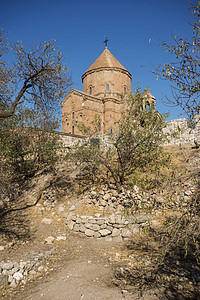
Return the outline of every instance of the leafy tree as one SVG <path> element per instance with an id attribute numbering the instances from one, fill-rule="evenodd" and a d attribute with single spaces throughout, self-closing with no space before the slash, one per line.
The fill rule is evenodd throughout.
<path id="1" fill-rule="evenodd" d="M 1 120 L 0 125 L 0 152 L 3 158 L 4 163 L 8 168 L 10 167 L 14 173 L 21 176 L 28 175 L 29 173 L 33 174 L 41 165 L 52 164 L 58 159 L 57 150 L 59 143 L 59 137 L 52 132 L 52 130 L 57 129 L 59 124 L 58 121 L 53 119 L 53 118 L 45 120 L 43 115 L 38 112 L 28 109 L 19 109 L 16 114 L 8 119 Z"/>
<path id="2" fill-rule="evenodd" d="M 189 0 L 193 21 L 193 22 L 189 24 L 191 27 L 191 37 L 186 39 L 177 34 L 174 37 L 174 44 L 172 45 L 164 41 L 160 45 L 165 51 L 170 53 L 174 58 L 173 62 L 158 67 L 153 71 L 160 79 L 169 80 L 172 84 L 173 99 L 166 98 L 166 105 L 179 106 L 187 115 L 189 119 L 189 124 L 194 128 L 200 120 L 200 102 L 199 98 L 200 94 L 200 58 L 199 54 L 200 50 L 200 1 L 193 5 Z M 168 219 L 162 232 L 162 240 L 165 246 L 165 257 L 175 251 L 184 253 L 183 257 L 189 256 L 190 257 L 195 258 L 199 264 L 200 258 L 200 250 L 199 246 L 200 240 L 199 230 L 200 220 L 199 208 L 200 192 L 199 164 L 194 161 L 193 162 L 192 170 L 183 179 L 195 187 L 195 190 L 188 199 L 184 199 L 183 203 L 181 202 L 178 210 L 178 214 Z M 179 184 L 181 184 L 181 177 L 176 179 L 179 180 Z M 194 142 L 198 147 L 198 140 Z M 195 137 L 199 140 L 199 136 Z"/>
<path id="3" fill-rule="evenodd" d="M 162 145 L 165 137 L 163 133 L 164 122 L 163 121 L 165 117 L 156 112 L 154 107 L 150 107 L 149 110 L 144 109 L 144 94 L 142 94 L 138 88 L 136 94 L 130 95 L 129 100 L 124 100 L 126 103 L 126 108 L 121 119 L 117 124 L 116 133 L 109 136 L 109 146 L 104 144 L 97 148 L 97 143 L 94 143 L 94 137 L 98 139 L 98 125 L 95 121 L 92 126 L 86 127 L 82 124 L 82 130 L 84 127 L 84 134 L 92 132 L 96 134 L 87 139 L 85 143 L 78 144 L 74 151 L 73 156 L 77 162 L 80 162 L 84 169 L 86 168 L 94 177 L 96 176 L 107 177 L 107 181 L 113 183 L 118 187 L 124 184 L 138 184 L 143 185 L 148 182 L 149 185 L 158 182 L 161 178 L 161 174 L 159 177 L 154 175 L 160 173 L 161 168 L 167 164 L 169 160 L 168 155 L 164 155 Z M 151 175 L 153 170 L 154 176 Z"/>
<path id="4" fill-rule="evenodd" d="M 52 167 L 59 158 L 60 148 L 61 144 L 58 136 L 54 131 L 59 128 L 59 122 L 57 118 L 57 114 L 60 107 L 60 100 L 65 94 L 67 90 L 72 83 L 71 78 L 68 74 L 68 70 L 66 66 L 63 62 L 62 55 L 56 46 L 55 41 L 34 43 L 28 47 L 19 42 L 9 45 L 5 32 L 1 28 L 0 33 L 0 158 L 0 197 L 4 198 L 13 194 L 13 199 L 17 199 L 16 193 L 13 193 L 15 186 L 19 181 L 22 187 L 27 179 L 35 174 L 38 170 Z M 10 54 L 14 56 L 14 62 L 11 66 L 6 61 Z"/>
<path id="5" fill-rule="evenodd" d="M 5 32 L 2 28 L 0 31 L 0 135 L 1 143 L 0 148 L 3 164 L 9 165 L 15 172 L 24 174 L 25 170 L 31 169 L 36 170 L 40 164 L 53 162 L 56 156 L 57 138 L 52 131 L 58 128 L 58 121 L 53 115 L 55 116 L 60 106 L 59 100 L 63 97 L 69 87 L 72 83 L 71 78 L 68 74 L 68 70 L 66 66 L 63 62 L 62 55 L 56 46 L 55 41 L 34 43 L 28 48 L 19 42 L 9 45 Z M 14 56 L 15 60 L 12 66 L 9 66 L 5 58 L 11 52 Z"/>
<path id="6" fill-rule="evenodd" d="M 190 2 L 193 19 L 193 23 L 190 24 L 192 33 L 190 38 L 186 39 L 177 34 L 174 37 L 174 44 L 171 45 L 164 41 L 160 45 L 167 52 L 171 54 L 175 59 L 170 63 L 165 64 L 156 68 L 153 72 L 161 79 L 165 80 L 169 80 L 172 84 L 173 99 L 166 98 L 165 103 L 172 106 L 180 106 L 190 119 L 194 120 L 195 116 L 200 113 L 200 103 L 199 99 L 200 91 L 200 58 L 199 54 L 200 48 L 200 1 L 198 1 L 196 5 L 195 5 Z"/>
<path id="7" fill-rule="evenodd" d="M 57 129 L 59 124 L 57 120 L 51 119 L 49 117 L 45 120 L 43 114 L 29 109 L 21 109 L 17 108 L 15 115 L 5 119 L 0 120 L 0 201 L 1 205 L 0 210 L 0 219 L 1 217 L 0 231 L 8 225 L 10 224 L 4 218 L 12 212 L 22 210 L 36 204 L 39 200 L 29 205 L 26 201 L 22 202 L 20 197 L 23 191 L 28 188 L 31 181 L 32 176 L 39 173 L 49 172 L 54 173 L 54 167 L 56 162 L 62 158 L 62 145 L 58 134 L 54 133 L 52 130 Z M 6 230 L 6 234 L 10 232 L 10 229 Z"/>
<path id="8" fill-rule="evenodd" d="M 29 104 L 34 108 L 40 109 L 43 113 L 47 113 L 50 111 L 55 111 L 58 107 L 60 98 L 61 100 L 65 94 L 67 89 L 72 83 L 71 78 L 68 74 L 68 70 L 66 66 L 63 62 L 62 54 L 57 47 L 54 40 L 50 42 L 40 42 L 29 47 L 24 46 L 21 42 L 17 42 L 9 46 L 4 32 L 1 28 L 0 33 L 0 118 L 6 118 L 11 116 L 16 112 L 16 107 L 23 103 Z M 14 56 L 15 60 L 12 66 L 8 65 L 4 58 L 5 54 L 11 52 Z"/>
<path id="9" fill-rule="evenodd" d="M 173 94 L 174 98 L 172 100 L 167 98 L 167 104 L 179 106 L 182 108 L 189 118 L 189 124 L 194 127 L 199 122 L 200 108 L 200 55 L 200 1 L 197 1 L 197 4 L 192 4 L 189 0 L 193 21 L 190 25 L 191 27 L 191 37 L 186 39 L 177 34 L 175 35 L 174 40 L 175 44 L 171 45 L 166 42 L 162 42 L 161 45 L 165 51 L 170 53 L 175 59 L 173 62 L 160 66 L 152 72 L 155 73 L 162 79 L 171 81 Z M 200 243 L 199 229 L 198 231 L 200 221 L 199 216 L 199 202 L 200 198 L 199 183 L 199 166 L 197 165 L 188 177 L 188 181 L 193 182 L 196 187 L 196 191 L 187 202 L 185 206 L 180 211 L 180 216 L 170 220 L 167 226 L 167 231 L 171 233 L 165 236 L 168 245 L 173 245 L 173 241 L 180 247 L 184 248 L 186 254 L 190 251 L 200 261 L 199 241 Z M 194 144 L 198 145 L 196 140 Z M 200 138 L 197 135 L 197 140 Z"/>

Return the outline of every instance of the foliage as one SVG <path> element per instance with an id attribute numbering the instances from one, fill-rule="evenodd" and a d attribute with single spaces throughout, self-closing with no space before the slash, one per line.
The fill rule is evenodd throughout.
<path id="1" fill-rule="evenodd" d="M 59 123 L 57 119 L 57 114 L 60 108 L 60 100 L 65 94 L 72 83 L 71 78 L 68 74 L 68 70 L 66 66 L 63 62 L 62 54 L 56 45 L 55 41 L 34 43 L 29 46 L 23 45 L 20 41 L 13 44 L 8 43 L 6 33 L 1 28 L 0 33 L 0 152 L 1 156 L 0 165 L 0 186 L 1 196 L 12 192 L 13 181 L 23 182 L 23 180 L 35 174 L 36 171 L 47 167 L 52 167 L 59 158 L 61 144 L 58 136 L 54 131 L 59 128 Z M 14 61 L 12 65 L 8 63 L 10 55 Z"/>
<path id="2" fill-rule="evenodd" d="M 174 37 L 174 45 L 171 45 L 164 41 L 160 45 L 165 51 L 170 53 L 176 59 L 172 62 L 158 67 L 153 71 L 160 79 L 169 80 L 172 84 L 172 90 L 174 98 L 173 100 L 167 98 L 165 103 L 169 105 L 176 106 L 180 106 L 192 121 L 200 112 L 200 104 L 199 100 L 200 90 L 200 59 L 199 55 L 200 47 L 200 0 L 196 5 L 191 4 L 191 9 L 193 17 L 193 22 L 194 23 L 190 24 L 192 33 L 190 39 L 185 39 L 177 34 Z"/>
<path id="3" fill-rule="evenodd" d="M 57 152 L 60 146 L 60 143 L 57 135 L 51 132 L 54 129 L 58 128 L 58 121 L 49 118 L 45 120 L 43 115 L 40 115 L 40 112 L 33 111 L 27 108 L 18 110 L 18 113 L 7 119 L 2 119 L 0 122 L 0 151 L 2 159 L 1 166 L 6 171 L 16 176 L 27 176 L 33 174 L 39 168 L 43 167 L 45 164 L 52 165 L 58 158 Z"/>
<path id="4" fill-rule="evenodd" d="M 73 155 L 73 158 L 92 174 L 93 178 L 101 174 L 101 178 L 106 177 L 108 182 L 113 183 L 118 187 L 124 184 L 144 184 L 148 182 L 150 184 L 155 183 L 161 180 L 161 174 L 158 178 L 158 175 L 162 167 L 167 165 L 169 161 L 169 156 L 163 154 L 162 143 L 165 138 L 163 131 L 165 116 L 162 116 L 156 112 L 154 107 L 150 107 L 150 110 L 143 109 L 144 103 L 144 97 L 138 88 L 136 94 L 131 95 L 126 101 L 124 99 L 126 108 L 121 119 L 117 125 L 116 133 L 109 136 L 106 139 L 108 143 L 104 142 L 104 144 L 98 147 L 98 130 L 98 122 L 94 122 L 88 127 L 81 126 L 84 130 L 84 134 L 88 133 L 88 139 L 84 143 L 76 145 Z M 91 131 L 96 134 L 91 136 L 90 133 Z M 145 177 L 142 175 L 145 173 Z M 94 142 L 96 138 L 96 143 Z"/>
<path id="5" fill-rule="evenodd" d="M 161 45 L 165 51 L 173 55 L 177 59 L 172 62 L 159 67 L 153 71 L 155 73 L 162 79 L 171 81 L 174 98 L 173 100 L 167 99 L 167 104 L 180 106 L 189 117 L 188 123 L 189 127 L 193 129 L 199 120 L 200 108 L 200 102 L 199 98 L 200 94 L 200 59 L 199 55 L 200 49 L 200 1 L 198 1 L 196 5 L 190 2 L 193 21 L 190 25 L 191 27 L 191 36 L 188 40 L 176 34 L 174 38 L 174 45 L 171 45 L 166 42 L 162 42 Z M 179 208 L 179 215 L 168 220 L 163 236 L 164 236 L 163 240 L 166 246 L 167 252 L 173 244 L 184 250 L 186 256 L 189 251 L 199 262 L 200 256 L 199 246 L 200 238 L 198 229 L 200 224 L 199 211 L 199 205 L 200 193 L 198 184 L 199 178 L 199 164 L 193 166 L 195 173 L 189 175 L 187 180 L 194 184 L 196 191 L 184 205 L 185 206 Z M 194 141 L 196 145 L 198 145 L 197 141 Z"/>
<path id="6" fill-rule="evenodd" d="M 27 47 L 20 42 L 16 42 L 10 46 L 7 41 L 5 32 L 1 28 L 0 33 L 0 118 L 6 118 L 11 116 L 16 112 L 16 107 L 23 103 L 31 105 L 34 109 L 38 109 L 46 114 L 50 111 L 56 111 L 61 100 L 65 94 L 67 89 L 72 83 L 71 78 L 68 74 L 68 70 L 63 61 L 62 54 L 58 49 L 54 40 L 50 42 L 40 42 L 31 46 Z M 9 66 L 4 57 L 8 52 L 14 55 L 14 62 L 12 66 Z"/>
<path id="7" fill-rule="evenodd" d="M 200 259 L 200 251 L 199 247 L 200 239 L 199 231 L 200 221 L 199 215 L 200 211 L 199 207 L 200 197 L 199 189 L 193 196 L 188 203 L 187 208 L 181 211 L 181 215 L 168 220 L 166 224 L 166 228 L 168 233 L 165 237 L 165 241 L 164 242 L 167 248 L 167 253 L 172 245 L 175 245 L 179 247 L 184 250 L 184 257 L 188 256 L 188 253 L 193 255 L 196 259 L 199 265 Z"/>

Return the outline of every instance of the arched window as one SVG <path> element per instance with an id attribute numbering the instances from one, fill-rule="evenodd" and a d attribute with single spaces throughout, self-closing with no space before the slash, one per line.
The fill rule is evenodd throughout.
<path id="1" fill-rule="evenodd" d="M 124 95 L 126 95 L 127 91 L 126 86 L 124 86 Z"/>
<path id="2" fill-rule="evenodd" d="M 112 129 L 111 127 L 110 131 L 111 135 L 113 133 Z"/>
<path id="3" fill-rule="evenodd" d="M 109 84 L 106 84 L 106 92 L 109 92 Z"/>
<path id="4" fill-rule="evenodd" d="M 92 95 L 92 87 L 90 85 L 89 90 L 89 94 Z"/>
<path id="5" fill-rule="evenodd" d="M 74 136 L 74 126 L 72 126 L 72 133 Z"/>
<path id="6" fill-rule="evenodd" d="M 145 108 L 148 112 L 150 109 L 150 105 L 148 101 L 145 106 Z"/>
<path id="7" fill-rule="evenodd" d="M 73 113 L 72 111 L 72 119 L 74 119 L 75 115 L 74 111 Z"/>

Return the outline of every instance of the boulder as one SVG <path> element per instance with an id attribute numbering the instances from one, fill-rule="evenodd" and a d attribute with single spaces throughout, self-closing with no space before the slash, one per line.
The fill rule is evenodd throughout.
<path id="1" fill-rule="evenodd" d="M 120 230 L 116 228 L 114 228 L 112 232 L 112 237 L 116 237 L 120 235 Z"/>
<path id="2" fill-rule="evenodd" d="M 68 224 L 68 228 L 71 230 L 73 230 L 75 223 L 74 221 L 69 221 Z"/>
<path id="3" fill-rule="evenodd" d="M 73 230 L 77 232 L 79 231 L 80 227 L 78 224 L 75 224 Z"/>
<path id="4" fill-rule="evenodd" d="M 13 274 L 13 278 L 18 282 L 23 279 L 23 274 L 21 272 L 17 272 Z"/>
<path id="5" fill-rule="evenodd" d="M 59 236 L 55 239 L 58 241 L 65 241 L 66 240 L 66 236 Z"/>
<path id="6" fill-rule="evenodd" d="M 129 229 L 125 228 L 123 228 L 121 234 L 121 235 L 123 238 L 127 238 L 131 236 L 132 234 L 132 233 Z"/>
<path id="7" fill-rule="evenodd" d="M 85 227 L 83 224 L 80 224 L 79 229 L 80 232 L 85 233 L 86 228 Z"/>
<path id="8" fill-rule="evenodd" d="M 72 205 L 69 209 L 69 211 L 73 211 L 76 210 L 76 206 L 74 205 Z"/>
<path id="9" fill-rule="evenodd" d="M 100 205 L 105 207 L 107 204 L 108 203 L 104 200 L 101 200 Z"/>
<path id="10" fill-rule="evenodd" d="M 41 223 L 43 224 L 50 225 L 52 223 L 52 219 L 49 219 L 45 217 L 45 218 L 42 219 Z"/>
<path id="11" fill-rule="evenodd" d="M 17 287 L 18 283 L 16 279 L 13 279 L 10 284 L 10 287 L 14 288 Z"/>
<path id="12" fill-rule="evenodd" d="M 48 236 L 45 240 L 46 244 L 52 244 L 54 240 L 54 237 L 50 236 Z"/>
<path id="13" fill-rule="evenodd" d="M 92 229 L 93 225 L 94 224 L 88 223 L 86 223 L 85 226 L 87 229 Z"/>
<path id="14" fill-rule="evenodd" d="M 102 235 L 98 232 L 94 232 L 94 237 L 96 238 L 100 238 L 101 236 Z"/>
<path id="15" fill-rule="evenodd" d="M 96 231 L 100 230 L 100 226 L 98 224 L 94 224 L 92 227 L 92 230 Z"/>
<path id="16" fill-rule="evenodd" d="M 10 270 L 14 267 L 13 263 L 9 262 L 5 263 L 2 263 L 1 266 L 2 269 Z"/>
<path id="17" fill-rule="evenodd" d="M 106 236 L 112 233 L 111 232 L 111 231 L 107 229 L 101 229 L 103 230 L 99 230 L 99 232 L 101 235 L 102 236 Z"/>
<path id="18" fill-rule="evenodd" d="M 59 214 L 65 211 L 64 210 L 63 204 L 60 204 L 57 211 L 57 214 Z"/>
<path id="19" fill-rule="evenodd" d="M 107 201 L 110 199 L 110 194 L 105 194 L 103 198 L 106 202 Z"/>
<path id="20" fill-rule="evenodd" d="M 135 218 L 135 219 L 137 222 L 137 223 L 141 224 L 139 223 L 144 223 L 150 220 L 150 217 L 147 215 L 140 215 Z"/>
<path id="21" fill-rule="evenodd" d="M 86 229 L 85 231 L 85 235 L 89 237 L 93 237 L 94 235 L 94 231 L 90 229 Z"/>
<path id="22" fill-rule="evenodd" d="M 113 197 L 118 197 L 118 195 L 119 195 L 117 190 L 112 190 L 111 192 Z"/>

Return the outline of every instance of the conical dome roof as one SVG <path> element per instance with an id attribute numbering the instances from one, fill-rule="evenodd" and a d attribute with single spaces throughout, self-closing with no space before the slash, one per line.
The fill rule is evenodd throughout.
<path id="1" fill-rule="evenodd" d="M 127 73 L 128 73 L 129 77 L 132 77 L 130 73 L 129 73 L 126 68 L 124 68 L 122 64 L 116 59 L 106 47 L 104 51 L 102 53 L 88 69 L 83 75 L 82 78 L 83 79 L 87 74 L 96 70 L 108 68 L 122 69 L 121 70 L 126 72 Z"/>
<path id="2" fill-rule="evenodd" d="M 115 67 L 120 68 L 126 70 L 119 62 L 111 53 L 106 47 L 105 49 L 102 53 L 90 67 L 87 71 L 99 68 L 105 67 L 105 68 L 109 67 L 110 68 Z"/>

